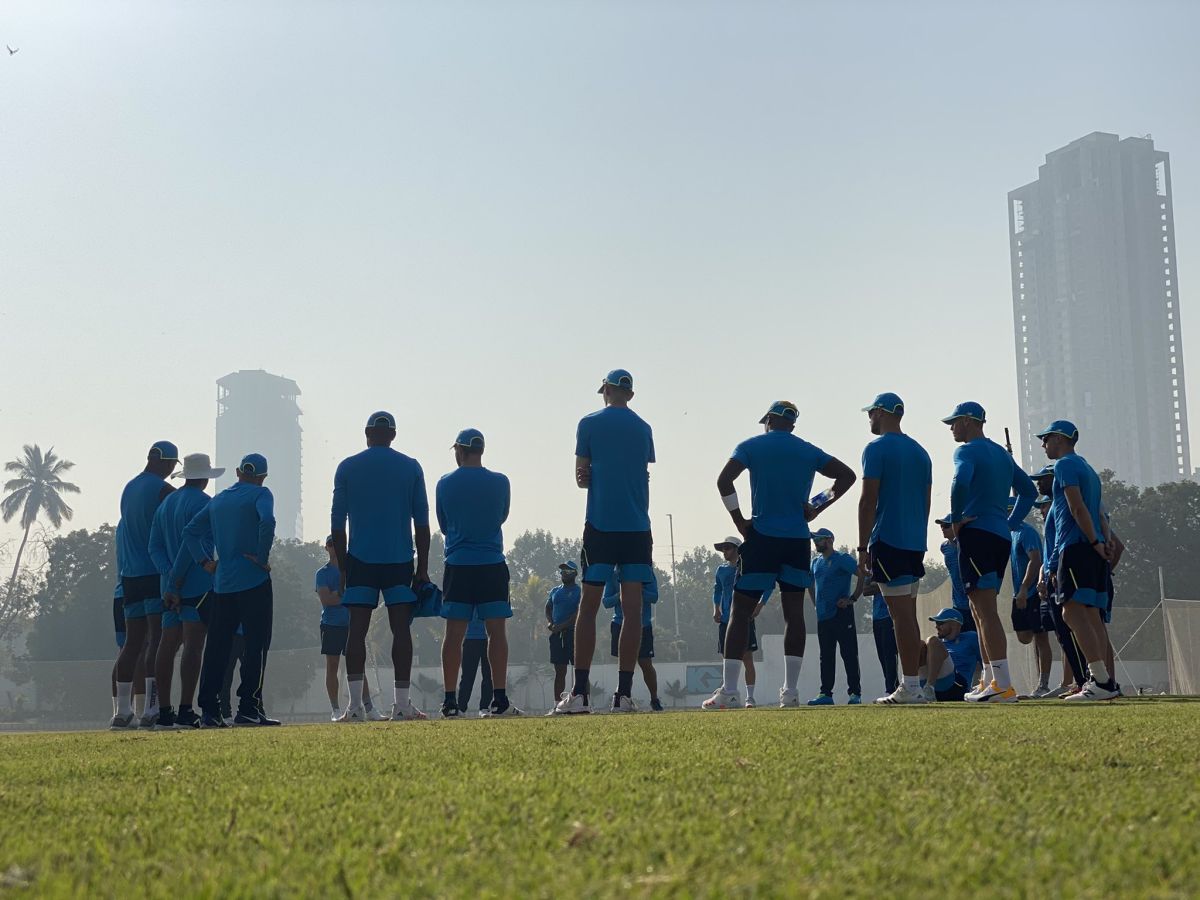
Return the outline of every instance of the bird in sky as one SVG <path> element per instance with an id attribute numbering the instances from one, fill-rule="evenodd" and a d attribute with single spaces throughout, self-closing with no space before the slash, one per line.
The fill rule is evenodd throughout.
<path id="1" fill-rule="evenodd" d="M 20 48 L 15 49 L 8 45 L 5 45 L 8 52 L 10 56 L 14 55 L 18 52 Z"/>

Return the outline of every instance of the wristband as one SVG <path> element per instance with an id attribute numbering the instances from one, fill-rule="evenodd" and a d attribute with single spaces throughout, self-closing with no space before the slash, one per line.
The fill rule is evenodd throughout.
<path id="1" fill-rule="evenodd" d="M 736 490 L 729 495 L 723 495 L 721 499 L 727 510 L 731 512 L 739 509 L 740 506 Z"/>

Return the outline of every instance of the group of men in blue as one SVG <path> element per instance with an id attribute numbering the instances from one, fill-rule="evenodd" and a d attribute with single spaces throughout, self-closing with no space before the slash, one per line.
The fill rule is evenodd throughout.
<path id="1" fill-rule="evenodd" d="M 1033 640 L 1049 674 L 1049 630 L 1075 650 L 1069 666 L 1079 686 L 1068 699 L 1093 700 L 1118 696 L 1104 616 L 1111 600 L 1111 570 L 1122 550 L 1101 503 L 1099 478 L 1075 449 L 1080 433 L 1070 422 L 1056 421 L 1039 435 L 1053 467 L 1038 473 L 1044 496 L 1005 449 L 984 436 L 985 412 L 977 402 L 960 403 L 945 419 L 958 446 L 942 548 L 953 585 L 953 605 L 931 618 L 937 633 L 922 642 L 916 614 L 931 503 L 932 467 L 928 453 L 901 429 L 904 403 L 886 392 L 864 408 L 874 438 L 862 452 L 857 557 L 835 550 L 833 532 L 809 525 L 859 480 L 851 467 L 795 434 L 799 411 L 790 401 L 775 401 L 760 420 L 764 432 L 739 443 L 717 478 L 719 493 L 738 534 L 714 545 L 726 560 L 715 572 L 713 598 L 723 683 L 702 705 L 706 710 L 740 707 L 739 684 L 745 670 L 749 706 L 754 706 L 755 619 L 777 586 L 784 622 L 782 708 L 800 705 L 797 687 L 805 647 L 804 596 L 812 590 L 821 658 L 821 689 L 810 705 L 832 704 L 836 651 L 842 655 L 852 705 L 862 697 L 853 604 L 870 595 L 875 636 L 889 691 L 876 703 L 909 704 L 952 699 L 1004 703 L 1016 700 L 996 598 L 1007 566 L 1014 572 L 1013 626 L 1022 641 Z M 392 631 L 393 720 L 426 718 L 410 699 L 413 619 L 436 614 L 445 618 L 443 717 L 465 714 L 476 667 L 484 671 L 483 715 L 521 716 L 507 696 L 507 620 L 512 614 L 502 532 L 512 494 L 507 476 L 484 467 L 485 436 L 469 427 L 451 445 L 457 467 L 437 482 L 433 511 L 446 543 L 442 588 L 429 583 L 430 507 L 421 464 L 394 448 L 396 418 L 383 410 L 368 417 L 365 449 L 339 464 L 334 480 L 327 564 L 315 576 L 332 714 L 340 723 L 378 718 L 365 683 L 366 633 L 381 599 Z M 139 724 L 163 727 L 225 727 L 218 699 L 236 631 L 245 633 L 235 725 L 269 725 L 262 692 L 272 629 L 272 591 L 269 560 L 275 525 L 265 457 L 252 453 L 241 459 L 235 484 L 210 499 L 206 483 L 221 474 L 202 453 L 186 458 L 181 491 L 166 483 L 179 461 L 175 445 L 160 440 L 122 495 L 117 540 L 122 616 L 128 637 L 115 665 L 113 729 L 138 725 L 130 701 L 140 664 L 144 665 L 147 706 Z M 653 603 L 657 599 L 649 511 L 649 465 L 656 461 L 652 428 L 631 409 L 633 375 L 617 368 L 600 383 L 603 408 L 582 418 L 577 427 L 574 477 L 587 496 L 580 564 L 566 560 L 545 606 L 556 699 L 552 716 L 592 712 L 590 672 L 599 607 L 612 608 L 611 651 L 619 662 L 612 712 L 636 711 L 631 695 L 635 669 L 640 665 L 655 709 L 661 709 L 654 666 Z M 169 703 L 175 656 L 184 647 L 179 713 Z M 1036 500 L 1046 520 L 1044 543 L 1024 520 Z M 752 514 L 744 516 L 734 482 L 748 471 Z M 344 654 L 349 700 L 339 713 L 337 667 Z M 817 476 L 833 480 L 830 488 L 812 495 Z"/>

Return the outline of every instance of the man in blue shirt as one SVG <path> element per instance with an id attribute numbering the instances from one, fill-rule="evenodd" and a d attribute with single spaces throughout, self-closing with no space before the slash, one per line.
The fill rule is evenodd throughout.
<path id="1" fill-rule="evenodd" d="M 970 401 L 959 404 L 942 422 L 949 425 L 955 441 L 963 445 L 955 451 L 955 473 L 951 488 L 951 529 L 960 551 L 960 569 L 980 635 L 983 658 L 983 679 L 976 689 L 967 693 L 965 699 L 975 702 L 1016 702 L 1017 695 L 1011 681 L 1004 628 L 997 610 L 997 596 L 1010 557 L 1011 533 L 1027 515 L 1038 492 L 1027 474 L 1019 468 L 1007 450 L 984 436 L 985 412 L 980 404 Z M 1017 497 L 1012 514 L 1006 512 L 1010 491 Z"/>
<path id="2" fill-rule="evenodd" d="M 563 695 L 554 709 L 555 714 L 590 713 L 590 669 L 596 641 L 596 619 L 602 600 L 604 586 L 614 569 L 621 584 L 621 601 L 624 618 L 618 666 L 618 686 L 612 700 L 612 711 L 636 711 L 631 692 L 641 632 L 643 586 L 652 578 L 652 537 L 649 514 L 649 464 L 656 462 L 652 428 L 627 406 L 634 396 L 632 375 L 622 368 L 607 373 L 598 392 L 604 397 L 604 408 L 581 419 L 577 429 L 575 458 L 576 486 L 587 490 L 586 516 L 581 557 L 584 583 L 575 631 L 575 682 L 571 693 Z"/>
<path id="3" fill-rule="evenodd" d="M 465 715 L 469 707 L 477 673 L 480 677 L 479 717 L 483 718 L 488 717 L 494 690 L 488 658 L 488 637 L 484 621 L 476 616 L 467 625 L 463 642 L 461 674 L 457 694 L 459 712 Z"/>
<path id="4" fill-rule="evenodd" d="M 341 657 L 345 655 L 350 615 L 348 609 L 341 604 L 342 595 L 341 574 L 338 567 L 332 535 L 326 537 L 325 548 L 329 561 L 315 572 L 314 589 L 322 606 L 319 626 L 320 638 L 320 651 L 325 660 L 327 694 L 331 704 L 331 721 L 337 722 L 343 712 L 339 702 L 339 670 Z M 358 720 L 384 721 L 387 717 L 374 708 L 367 681 L 364 674 L 363 685 L 363 699 L 364 709 Z"/>
<path id="5" fill-rule="evenodd" d="M 812 534 L 816 556 L 812 561 L 813 597 L 817 619 L 817 632 L 820 655 L 820 672 L 821 682 L 819 695 L 808 702 L 809 706 L 834 705 L 833 691 L 836 675 L 836 652 L 840 652 L 846 672 L 849 705 L 861 704 L 861 685 L 857 635 L 853 605 L 861 594 L 862 577 L 852 591 L 851 586 L 858 572 L 858 564 L 849 554 L 834 551 L 834 535 L 828 528 L 822 528 Z"/>
<path id="6" fill-rule="evenodd" d="M 240 624 L 244 633 L 244 648 L 240 670 L 239 707 L 233 723 L 239 726 L 279 725 L 279 721 L 268 718 L 263 709 L 263 685 L 272 632 L 273 598 L 269 559 L 275 533 L 273 495 L 263 484 L 268 472 L 267 459 L 260 454 L 250 453 L 243 457 L 237 469 L 237 481 L 206 504 L 183 530 L 184 544 L 193 561 L 213 577 L 214 605 L 202 664 L 199 694 L 203 727 L 224 727 L 220 714 L 219 695 L 235 632 Z"/>
<path id="7" fill-rule="evenodd" d="M 884 391 L 862 410 L 867 414 L 871 433 L 878 436 L 865 447 L 862 455 L 863 485 L 858 510 L 859 538 L 857 550 L 860 573 L 878 584 L 892 619 L 903 679 L 895 690 L 875 702 L 892 704 L 923 703 L 917 674 L 922 644 L 916 616 L 916 597 L 924 570 L 932 478 L 930 456 L 917 442 L 903 432 L 901 426 L 905 408 L 901 397 Z"/>
<path id="8" fill-rule="evenodd" d="M 877 654 L 885 681 L 885 694 L 890 695 L 899 686 L 898 663 L 898 649 L 896 644 L 894 627 L 889 610 L 878 585 L 870 580 L 863 589 L 863 594 L 871 598 L 872 606 L 871 616 L 872 620 L 872 628 Z"/>
<path id="9" fill-rule="evenodd" d="M 395 683 L 391 720 L 423 719 L 427 716 L 410 702 L 410 682 L 413 651 L 411 625 L 417 602 L 416 589 L 428 583 L 428 556 L 430 543 L 429 508 L 423 472 L 418 461 L 390 448 L 397 434 L 395 417 L 381 410 L 370 415 L 365 430 L 367 449 L 342 461 L 335 472 L 331 517 L 331 531 L 344 587 L 342 603 L 351 610 L 346 655 L 349 701 L 343 721 L 352 722 L 362 711 L 366 656 L 366 636 L 374 610 L 382 594 L 393 638 L 391 652 Z"/>
<path id="10" fill-rule="evenodd" d="M 712 545 L 726 560 L 715 569 L 713 601 L 714 607 L 713 621 L 718 625 L 717 653 L 723 658 L 728 625 L 733 602 L 734 590 L 740 558 L 741 538 L 729 535 L 724 541 Z M 755 708 L 756 669 L 753 654 L 759 650 L 755 620 L 763 609 L 770 590 L 768 590 L 752 612 L 748 627 L 746 649 L 742 658 L 745 675 L 747 697 L 745 703 L 745 708 Z"/>
<path id="11" fill-rule="evenodd" d="M 566 687 L 567 668 L 574 662 L 575 625 L 581 597 L 581 589 L 577 583 L 578 567 L 574 561 L 566 561 L 557 566 L 561 583 L 550 591 L 545 606 L 551 663 L 554 668 L 554 691 L 555 702 L 564 695 Z"/>
<path id="12" fill-rule="evenodd" d="M 149 552 L 149 540 L 154 516 L 160 504 L 174 489 L 165 480 L 177 466 L 179 453 L 176 446 L 168 441 L 157 441 L 149 450 L 145 469 L 125 486 L 120 499 L 120 518 L 117 530 L 117 560 L 122 586 L 127 638 L 117 658 L 117 685 L 118 711 L 110 723 L 111 730 L 123 730 L 137 725 L 132 706 L 133 685 L 139 658 L 146 674 L 144 682 L 149 705 L 157 707 L 154 662 L 161 633 L 162 598 L 159 572 Z"/>
<path id="13" fill-rule="evenodd" d="M 789 401 L 775 401 L 760 420 L 765 433 L 739 443 L 717 479 L 720 496 L 744 542 L 741 548 L 741 570 L 736 583 L 732 612 L 726 636 L 723 683 L 701 707 L 708 710 L 737 706 L 737 691 L 752 613 L 767 589 L 779 584 L 785 625 L 784 644 L 785 682 L 780 692 L 780 707 L 799 705 L 797 688 L 806 636 L 803 612 L 804 591 L 811 585 L 811 543 L 808 523 L 844 494 L 857 478 L 845 464 L 792 433 L 798 417 L 797 407 Z M 748 521 L 742 514 L 735 486 L 739 474 L 750 471 L 753 517 Z M 817 473 L 835 480 L 831 490 L 821 493 L 817 507 L 808 501 L 814 478 Z"/>
<path id="14" fill-rule="evenodd" d="M 1043 516 L 1043 563 L 1038 588 L 1042 602 L 1045 618 L 1049 618 L 1062 652 L 1063 672 L 1060 687 L 1046 695 L 1048 699 L 1054 699 L 1081 689 L 1087 680 L 1087 673 L 1076 639 L 1062 616 L 1062 608 L 1057 599 L 1056 571 L 1058 562 L 1055 553 L 1056 534 L 1052 506 L 1053 482 L 1053 464 L 1048 464 L 1032 476 L 1040 493 L 1034 504 Z"/>
<path id="15" fill-rule="evenodd" d="M 1076 637 L 1091 675 L 1082 690 L 1065 699 L 1081 701 L 1106 700 L 1119 697 L 1119 689 L 1107 662 L 1108 638 L 1101 612 L 1108 607 L 1110 564 L 1115 548 L 1106 518 L 1102 513 L 1101 483 L 1098 476 L 1086 460 L 1075 452 L 1080 433 L 1072 423 L 1059 419 L 1038 434 L 1048 458 L 1054 461 L 1054 476 L 1052 509 L 1055 523 L 1055 555 L 1058 561 L 1057 581 L 1064 619 Z"/>
<path id="16" fill-rule="evenodd" d="M 658 601 L 658 586 L 656 576 L 652 581 L 644 585 L 641 623 L 642 631 L 638 654 L 638 663 L 649 693 L 651 711 L 662 712 L 663 708 L 658 695 L 657 674 L 653 664 L 654 650 L 653 615 L 653 605 Z M 623 614 L 620 601 L 620 585 L 615 572 L 609 577 L 602 600 L 603 607 L 613 610 L 613 617 L 610 628 L 611 632 L 611 655 L 615 658 L 619 658 L 619 638 L 623 623 Z"/>
<path id="17" fill-rule="evenodd" d="M 160 573 L 163 603 L 162 634 L 155 662 L 156 692 L 165 704 L 160 710 L 152 706 L 147 708 L 143 723 L 157 721 L 158 729 L 199 728 L 200 719 L 193 706 L 211 608 L 207 598 L 212 589 L 212 576 L 194 564 L 189 552 L 182 546 L 185 526 L 211 501 L 205 490 L 210 480 L 224 474 L 224 468 L 213 468 L 207 454 L 199 453 L 184 457 L 183 470 L 172 476 L 184 478 L 184 486 L 170 494 L 159 506 L 153 521 L 148 549 Z M 184 649 L 181 667 L 181 700 L 177 719 L 171 705 L 171 687 L 176 655 L 181 645 Z"/>
<path id="18" fill-rule="evenodd" d="M 1048 683 L 1053 660 L 1047 628 L 1043 625 L 1042 605 L 1036 589 L 1042 566 L 1042 539 L 1033 526 L 1024 520 L 1011 534 L 1011 573 L 1013 588 L 1011 619 L 1013 630 L 1021 644 L 1033 643 L 1039 675 L 1039 685 L 1030 695 L 1035 698 L 1041 698 L 1050 692 Z"/>
<path id="19" fill-rule="evenodd" d="M 951 586 L 953 607 L 961 613 L 963 620 L 962 631 L 977 631 L 970 608 L 970 604 L 962 578 L 958 545 L 953 538 L 953 531 L 949 513 L 942 518 L 934 520 L 943 534 L 943 541 L 940 548 Z"/>
<path id="20" fill-rule="evenodd" d="M 508 477 L 482 466 L 486 439 L 476 428 L 460 430 L 452 447 L 458 469 L 440 478 L 435 491 L 437 522 L 445 538 L 444 605 L 446 628 L 442 651 L 445 698 L 441 713 L 444 719 L 458 717 L 461 712 L 455 689 L 462 665 L 463 643 L 469 622 L 476 617 L 484 621 L 493 687 L 488 716 L 519 716 L 523 713 L 510 702 L 506 694 L 508 654 L 506 619 L 513 615 L 509 597 L 510 576 L 503 550 L 502 526 L 509 514 L 511 492 Z"/>
<path id="21" fill-rule="evenodd" d="M 980 667 L 981 661 L 978 633 L 962 631 L 962 617 L 959 611 L 951 607 L 942 609 L 928 620 L 935 623 L 937 633 L 925 642 L 921 668 L 925 672 L 923 690 L 927 702 L 951 702 L 963 700 Z"/>

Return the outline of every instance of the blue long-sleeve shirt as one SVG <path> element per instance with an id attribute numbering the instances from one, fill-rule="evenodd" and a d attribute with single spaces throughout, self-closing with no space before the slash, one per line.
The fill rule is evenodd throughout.
<path id="1" fill-rule="evenodd" d="M 184 530 L 184 544 L 197 564 L 207 558 L 207 547 L 214 546 L 218 565 L 214 578 L 214 587 L 217 593 L 235 593 L 256 587 L 269 579 L 269 573 L 244 556 L 253 555 L 262 566 L 267 564 L 275 532 L 272 494 L 266 487 L 248 482 L 238 482 L 220 493 L 191 520 Z"/>
<path id="2" fill-rule="evenodd" d="M 970 609 L 969 602 L 959 564 L 959 549 L 957 544 L 946 540 L 940 547 L 948 573 L 952 590 L 952 601 L 954 608 L 961 611 Z"/>
<path id="3" fill-rule="evenodd" d="M 608 578 L 602 598 L 602 606 L 613 610 L 613 624 L 619 625 L 623 623 L 623 610 L 620 603 L 620 584 L 615 571 Z M 659 599 L 657 579 L 652 575 L 652 581 L 643 584 L 642 623 L 643 627 L 653 625 L 653 606 Z"/>
<path id="4" fill-rule="evenodd" d="M 126 484 L 120 499 L 120 517 L 117 534 L 117 558 L 119 575 L 129 578 L 160 574 L 149 552 L 149 540 L 154 516 L 163 499 L 174 490 L 163 478 L 148 471 L 143 471 Z"/>
<path id="5" fill-rule="evenodd" d="M 1058 556 L 1056 545 L 1056 526 L 1052 508 L 1046 512 L 1044 531 L 1043 570 L 1047 575 L 1057 572 Z"/>
<path id="6" fill-rule="evenodd" d="M 715 572 L 713 602 L 715 607 L 719 610 L 721 623 L 728 623 L 737 575 L 737 566 L 726 562 L 719 565 Z M 774 585 L 765 590 L 759 602 L 766 605 L 774 589 Z"/>
<path id="7" fill-rule="evenodd" d="M 416 460 L 388 447 L 374 446 L 342 461 L 336 470 L 331 511 L 331 531 L 344 531 L 349 523 L 348 553 L 361 562 L 376 564 L 408 563 L 414 556 L 413 526 L 429 526 L 429 506 L 423 470 Z"/>
<path id="8" fill-rule="evenodd" d="M 183 546 L 183 532 L 189 522 L 210 502 L 211 498 L 199 488 L 186 485 L 166 498 L 158 507 L 151 528 L 149 551 L 161 576 L 162 593 L 173 592 L 188 598 L 200 597 L 212 589 L 212 576 L 194 562 L 191 555 Z M 213 551 L 210 545 L 206 550 L 206 558 L 211 557 Z"/>
<path id="9" fill-rule="evenodd" d="M 1020 468 L 1004 448 L 987 438 L 981 437 L 960 446 L 955 453 L 955 471 L 951 489 L 951 522 L 958 522 L 966 518 L 974 518 L 966 527 L 981 529 L 1009 541 L 1011 534 L 1027 516 L 1037 495 L 1037 490 L 1031 478 Z M 1012 514 L 1006 514 L 1010 491 L 1015 492 L 1017 500 Z"/>

